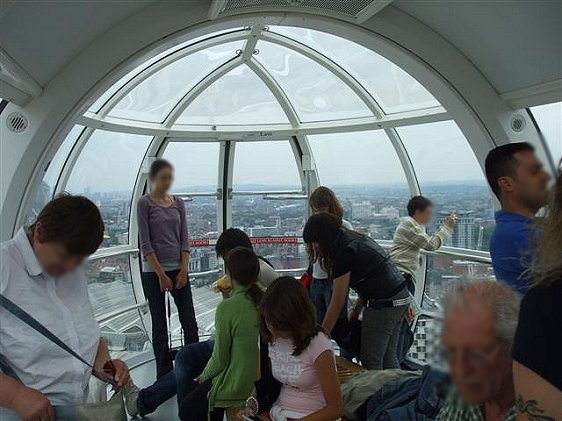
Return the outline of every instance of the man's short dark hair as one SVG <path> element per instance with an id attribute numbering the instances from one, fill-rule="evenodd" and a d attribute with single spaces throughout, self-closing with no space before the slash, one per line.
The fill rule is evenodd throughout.
<path id="1" fill-rule="evenodd" d="M 430 200 L 425 197 L 419 195 L 411 198 L 408 203 L 407 208 L 408 214 L 411 218 L 415 215 L 416 211 L 421 211 L 421 212 L 425 211 L 429 207 L 433 205 L 433 204 Z"/>
<path id="2" fill-rule="evenodd" d="M 248 236 L 242 230 L 235 228 L 228 228 L 220 235 L 217 241 L 215 248 L 216 253 L 219 257 L 224 258 L 229 251 L 237 247 L 245 247 L 253 250 L 252 244 Z"/>
<path id="3" fill-rule="evenodd" d="M 500 199 L 501 191 L 498 182 L 499 178 L 507 176 L 511 177 L 515 177 L 517 166 L 517 162 L 514 156 L 516 153 L 524 151 L 534 151 L 534 147 L 526 142 L 519 142 L 502 145 L 491 150 L 488 154 L 485 161 L 485 170 L 488 183 L 495 195 Z"/>
<path id="4" fill-rule="evenodd" d="M 90 200 L 83 196 L 75 196 L 66 194 L 53 199 L 45 205 L 31 226 L 32 230 L 39 225 L 38 236 L 37 240 L 42 243 L 54 242 L 63 244 L 69 254 L 80 256 L 87 256 L 93 254 L 103 241 L 104 231 L 104 225 L 101 214 L 97 206 Z"/>

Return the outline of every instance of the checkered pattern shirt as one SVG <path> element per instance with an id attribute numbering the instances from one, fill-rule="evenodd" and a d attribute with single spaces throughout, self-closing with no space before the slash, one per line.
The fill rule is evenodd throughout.
<path id="1" fill-rule="evenodd" d="M 470 405 L 464 402 L 458 395 L 454 389 L 448 396 L 447 400 L 435 419 L 437 421 L 485 421 L 484 407 L 481 405 Z M 515 406 L 512 406 L 502 421 L 516 421 L 516 411 Z"/>

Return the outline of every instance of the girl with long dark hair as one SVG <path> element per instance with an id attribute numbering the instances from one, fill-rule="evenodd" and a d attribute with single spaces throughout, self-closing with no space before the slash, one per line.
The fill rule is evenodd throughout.
<path id="1" fill-rule="evenodd" d="M 289 419 L 300 419 L 312 421 L 325 421 L 338 419 L 343 411 L 342 395 L 337 377 L 335 361 L 330 340 L 317 322 L 314 308 L 303 285 L 292 277 L 282 277 L 274 281 L 266 292 L 260 306 L 260 329 L 269 344 L 269 355 L 272 375 L 282 384 L 280 393 L 269 413 L 270 419 L 274 421 L 285 421 Z"/>
<path id="2" fill-rule="evenodd" d="M 173 167 L 167 160 L 157 159 L 151 165 L 149 175 L 152 190 L 138 200 L 137 215 L 141 250 L 143 258 L 142 267 L 142 281 L 144 293 L 148 301 L 152 322 L 152 338 L 157 370 L 157 379 L 174 369 L 168 343 L 168 329 L 166 319 L 165 292 L 169 291 L 173 297 L 179 313 L 179 318 L 183 331 L 186 345 L 198 341 L 198 330 L 188 276 L 189 256 L 188 234 L 185 207 L 182 199 L 169 194 L 173 179 Z"/>
<path id="3" fill-rule="evenodd" d="M 314 258 L 310 261 L 312 268 L 312 281 L 310 287 L 310 296 L 317 312 L 317 318 L 320 322 L 323 320 L 332 297 L 332 286 L 328 278 L 328 273 L 322 265 L 321 259 Z M 343 219 L 343 208 L 334 192 L 326 186 L 320 186 L 311 193 L 309 200 L 309 204 L 314 214 L 325 212 L 335 216 L 341 221 L 342 227 L 351 230 L 352 226 L 349 222 Z M 347 306 L 344 306 L 340 318 L 347 319 Z M 309 249 L 309 256 L 314 257 L 314 251 Z"/>
<path id="4" fill-rule="evenodd" d="M 340 219 L 327 213 L 320 213 L 309 218 L 303 232 L 304 241 L 314 254 L 313 258 L 320 260 L 327 271 L 333 287 L 332 297 L 322 324 L 326 332 L 331 332 L 347 300 L 349 288 L 355 289 L 359 297 L 351 317 L 358 317 L 363 309 L 360 356 L 363 366 L 369 369 L 377 370 L 389 368 L 399 368 L 397 357 L 397 344 L 400 324 L 408 308 L 410 300 L 405 280 L 396 267 L 390 260 L 388 255 L 375 241 L 359 233 L 342 228 Z"/>
<path id="5" fill-rule="evenodd" d="M 226 271 L 232 285 L 231 297 L 222 301 L 217 307 L 215 317 L 216 338 L 211 358 L 203 371 L 196 380 L 200 385 L 181 402 L 179 415 L 182 420 L 202 421 L 206 419 L 223 421 L 225 409 L 235 407 L 242 407 L 252 391 L 258 376 L 259 346 L 258 312 L 257 307 L 263 294 L 257 283 L 260 269 L 258 258 L 251 248 L 237 247 L 227 253 L 225 260 Z"/>

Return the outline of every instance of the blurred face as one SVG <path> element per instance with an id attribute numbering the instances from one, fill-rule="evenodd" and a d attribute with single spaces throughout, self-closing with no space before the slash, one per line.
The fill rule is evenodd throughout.
<path id="1" fill-rule="evenodd" d="M 514 156 L 518 164 L 515 177 L 500 177 L 499 182 L 504 192 L 512 194 L 516 201 L 522 204 L 531 210 L 536 213 L 541 207 L 545 206 L 548 200 L 548 192 L 547 185 L 550 175 L 543 169 L 543 165 L 533 151 L 523 151 L 515 154 Z"/>
<path id="2" fill-rule="evenodd" d="M 511 367 L 512 361 L 508 348 L 495 332 L 494 321 L 491 310 L 479 303 L 473 301 L 449 311 L 445 318 L 443 327 L 442 342 L 445 357 L 448 363 L 452 380 L 463 400 L 472 405 L 481 404 L 499 395 L 507 383 L 512 381 Z"/>
<path id="3" fill-rule="evenodd" d="M 56 242 L 44 242 L 42 243 L 36 240 L 38 230 L 40 230 L 40 226 L 35 228 L 35 232 L 33 236 L 32 245 L 33 249 L 38 260 L 44 271 L 54 278 L 57 278 L 76 269 L 83 263 L 85 256 L 79 256 L 69 253 L 65 246 L 63 244 Z"/>
<path id="4" fill-rule="evenodd" d="M 151 181 L 153 184 L 153 189 L 158 191 L 163 192 L 169 191 L 172 185 L 174 177 L 173 169 L 168 167 L 164 167 L 157 172 L 152 178 L 151 176 Z"/>
<path id="5" fill-rule="evenodd" d="M 415 212 L 414 219 L 419 223 L 423 225 L 427 225 L 430 223 L 432 216 L 433 209 L 432 206 L 428 206 L 425 210 L 422 211 L 418 210 Z"/>

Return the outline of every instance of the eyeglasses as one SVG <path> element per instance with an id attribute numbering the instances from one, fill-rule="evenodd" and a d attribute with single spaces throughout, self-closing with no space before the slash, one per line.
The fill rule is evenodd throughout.
<path id="1" fill-rule="evenodd" d="M 490 365 L 500 349 L 503 345 L 499 345 L 492 350 L 488 352 L 467 348 L 462 348 L 458 349 L 453 347 L 442 347 L 440 352 L 443 359 L 450 364 L 454 363 L 459 358 L 461 358 L 470 364 L 476 367 L 481 367 L 486 365 Z"/>

